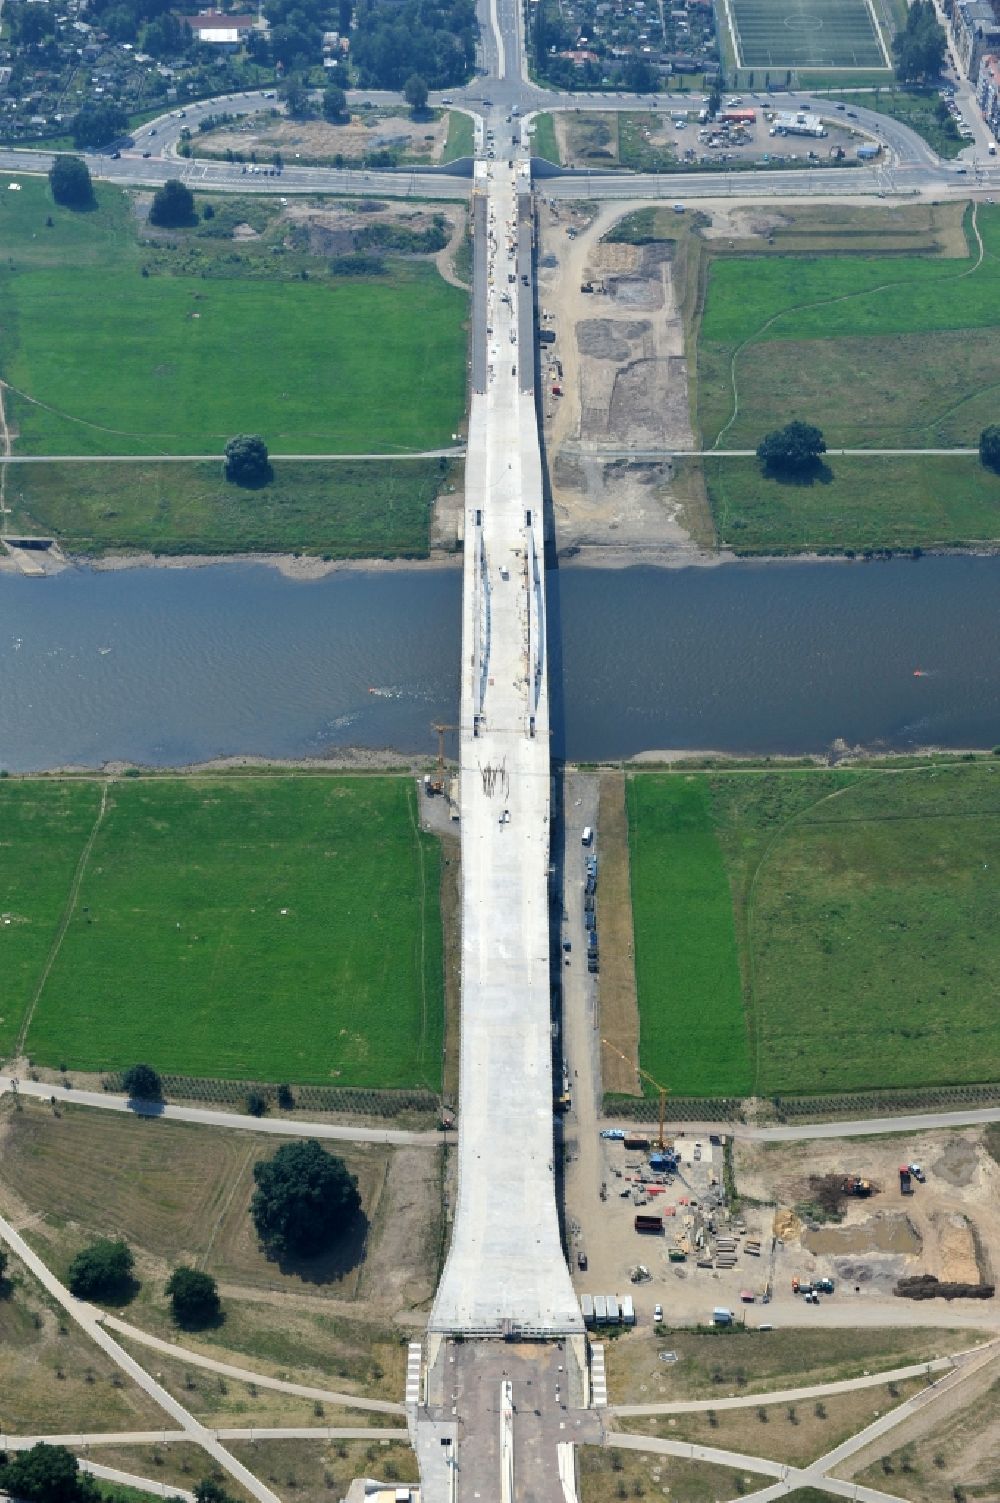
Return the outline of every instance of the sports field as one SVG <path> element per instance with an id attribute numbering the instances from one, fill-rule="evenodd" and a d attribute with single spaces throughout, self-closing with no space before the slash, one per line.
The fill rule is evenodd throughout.
<path id="1" fill-rule="evenodd" d="M 214 201 L 215 217 L 151 247 L 141 243 L 131 196 L 99 184 L 95 211 L 76 214 L 53 205 L 45 181 L 24 178 L 19 193 L 0 192 L 0 374 L 6 382 L 7 415 L 16 427 L 16 454 L 213 454 L 236 432 L 261 432 L 274 453 L 396 453 L 448 445 L 464 411 L 466 294 L 443 281 L 432 263 L 390 260 L 381 276 L 332 276 L 327 257 L 296 249 L 291 227 L 267 221 L 257 241 L 215 235 L 215 224 L 228 225 L 226 198 Z"/>
<path id="2" fill-rule="evenodd" d="M 1000 891 L 993 877 L 1000 859 L 1000 762 L 982 761 L 888 771 L 873 769 L 757 771 L 631 776 L 628 793 L 642 1065 L 679 1095 L 831 1093 L 862 1089 L 1000 1080 L 1000 1036 L 995 1025 L 995 974 L 1000 955 Z"/>
<path id="3" fill-rule="evenodd" d="M 892 65 L 880 37 L 871 0 L 725 0 L 725 12 L 728 18 L 738 66 L 747 68 L 804 69 L 886 68 Z"/>
<path id="4" fill-rule="evenodd" d="M 25 1033 L 25 1051 L 42 1065 L 111 1071 L 143 1058 L 167 1073 L 375 1087 L 436 1086 L 440 1081 L 443 1002 L 439 843 L 419 831 L 411 779 L 323 776 L 134 779 L 50 782 L 8 779 L 0 783 L 0 819 L 6 843 L 0 885 L 5 984 L 0 1050 L 9 1056 Z"/>

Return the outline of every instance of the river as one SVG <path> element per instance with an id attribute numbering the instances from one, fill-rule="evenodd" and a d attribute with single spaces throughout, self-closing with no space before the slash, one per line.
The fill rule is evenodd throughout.
<path id="1" fill-rule="evenodd" d="M 168 767 L 237 753 L 295 759 L 350 745 L 426 753 L 436 745 L 430 722 L 457 718 L 461 577 L 459 569 L 348 571 L 303 583 L 264 565 L 224 564 L 194 569 L 70 570 L 41 582 L 0 575 L 0 766 L 16 772 L 118 759 Z M 749 754 L 825 752 L 837 739 L 871 748 L 988 747 L 1000 741 L 1000 558 L 945 557 L 872 563 L 745 563 L 677 570 L 564 568 L 549 574 L 553 754 L 579 760 L 625 757 L 653 749 L 707 749 Z"/>

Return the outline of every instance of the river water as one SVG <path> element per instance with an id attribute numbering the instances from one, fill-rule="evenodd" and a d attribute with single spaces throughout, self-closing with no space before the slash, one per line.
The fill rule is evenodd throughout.
<path id="1" fill-rule="evenodd" d="M 304 583 L 266 566 L 227 564 L 196 569 L 72 570 L 40 582 L 0 575 L 0 765 L 15 772 L 122 758 L 152 765 L 178 765 L 232 753 L 298 758 L 349 745 L 427 753 L 435 747 L 431 721 L 457 719 L 461 578 L 459 569 L 345 572 Z M 563 568 L 549 576 L 553 752 L 577 760 L 622 757 L 653 749 L 714 749 L 737 754 L 825 752 L 836 740 L 896 750 L 917 746 L 980 747 L 1000 743 L 1000 559 L 950 557 L 870 563 L 737 564 L 680 570 Z"/>

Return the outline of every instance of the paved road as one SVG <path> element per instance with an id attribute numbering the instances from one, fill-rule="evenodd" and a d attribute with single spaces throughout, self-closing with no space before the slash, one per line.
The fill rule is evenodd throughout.
<path id="1" fill-rule="evenodd" d="M 145 1119 L 187 1122 L 275 1136 L 407 1146 L 432 1147 L 450 1139 L 448 1134 L 435 1131 L 410 1131 L 267 1117 L 260 1118 L 217 1110 L 168 1104 L 157 1106 L 130 1102 L 125 1096 L 26 1080 L 18 1078 L 18 1090 L 22 1096 L 67 1103 L 114 1111 Z M 12 1076 L 0 1074 L 0 1094 L 12 1089 Z"/>
<path id="2" fill-rule="evenodd" d="M 404 1428 L 307 1426 L 266 1426 L 245 1425 L 215 1427 L 205 1433 L 218 1440 L 316 1439 L 365 1441 L 408 1440 L 408 1431 Z M 40 1443 L 63 1446 L 75 1451 L 86 1447 L 143 1444 L 166 1444 L 190 1442 L 192 1438 L 187 1430 L 170 1430 L 159 1429 L 143 1431 L 76 1433 L 49 1433 L 27 1436 L 0 1434 L 0 1447 L 11 1450 L 24 1450 Z"/>
<path id="3" fill-rule="evenodd" d="M 151 1349 L 197 1367 L 256 1386 L 333 1404 L 342 1407 L 402 1416 L 405 1412 L 404 1404 L 334 1391 L 267 1376 L 256 1371 L 218 1360 L 179 1344 L 161 1339 L 115 1316 L 104 1315 L 102 1323 L 105 1327 Z"/>
<path id="4" fill-rule="evenodd" d="M 709 1134 L 722 1132 L 742 1141 L 766 1143 L 845 1138 L 883 1134 L 908 1133 L 939 1129 L 980 1125 L 1000 1121 L 1000 1103 L 994 1106 L 949 1112 L 913 1113 L 904 1115 L 819 1123 L 807 1122 L 766 1127 L 759 1127 L 743 1123 L 697 1122 L 686 1121 L 665 1124 L 671 1135 L 698 1138 Z M 609 1118 L 609 1125 L 635 1131 L 636 1122 L 612 1123 Z"/>
<path id="5" fill-rule="evenodd" d="M 6 1243 L 48 1293 L 106 1354 L 124 1372 L 185 1431 L 189 1439 L 202 1446 L 220 1467 L 249 1490 L 258 1503 L 280 1503 L 276 1495 L 268 1488 L 241 1462 L 234 1457 L 176 1400 L 129 1355 L 103 1328 L 100 1311 L 86 1302 L 76 1299 L 33 1251 L 9 1222 L 0 1216 L 0 1241 Z"/>

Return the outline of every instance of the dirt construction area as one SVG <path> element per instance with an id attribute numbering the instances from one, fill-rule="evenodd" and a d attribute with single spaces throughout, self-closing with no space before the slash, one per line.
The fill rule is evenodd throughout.
<path id="1" fill-rule="evenodd" d="M 597 1205 L 575 1194 L 581 1213 L 570 1225 L 572 1252 L 586 1251 L 587 1269 L 574 1272 L 579 1294 L 633 1295 L 639 1325 L 649 1325 L 655 1304 L 662 1304 L 668 1324 L 708 1324 L 716 1307 L 726 1308 L 748 1324 L 841 1326 L 874 1321 L 893 1326 L 943 1325 L 996 1328 L 1000 1323 L 997 1299 L 975 1297 L 974 1290 L 994 1283 L 994 1261 L 1000 1242 L 1000 1166 L 987 1148 L 986 1129 L 971 1128 L 911 1135 L 761 1145 L 736 1141 L 731 1149 L 737 1200 L 725 1196 L 724 1148 L 707 1136 L 675 1138 L 680 1161 L 674 1172 L 656 1173 L 648 1151 L 628 1150 L 620 1140 L 600 1139 L 601 1198 Z M 903 1298 L 895 1293 L 899 1281 L 926 1275 L 968 1289 L 968 1297 Z M 901 1194 L 899 1166 L 918 1165 L 924 1180 L 911 1176 L 912 1194 Z M 662 1217 L 661 1233 L 637 1232 L 634 1218 L 651 1214 Z M 834 1286 L 808 1302 L 795 1288 L 826 1279 Z M 869 1181 L 870 1195 L 844 1194 L 844 1180 Z M 656 1127 L 637 1129 L 653 1142 Z"/>
<path id="2" fill-rule="evenodd" d="M 834 1281 L 838 1293 L 855 1302 L 873 1297 L 891 1298 L 899 1280 L 929 1274 L 941 1282 L 972 1286 L 993 1284 L 995 1251 L 1000 1245 L 1000 1167 L 987 1149 L 982 1130 L 973 1128 L 907 1137 L 776 1145 L 736 1144 L 733 1165 L 740 1196 L 774 1205 L 771 1229 L 775 1240 L 773 1275 L 776 1294 L 791 1290 L 793 1278 L 809 1282 L 825 1276 Z M 900 1165 L 916 1165 L 925 1178 L 910 1177 L 910 1194 L 901 1192 Z M 846 1179 L 869 1183 L 870 1194 L 837 1194 Z"/>
<path id="3" fill-rule="evenodd" d="M 671 242 L 642 246 L 608 242 L 603 236 L 630 207 L 542 202 L 539 207 L 538 289 L 542 404 L 553 497 L 557 546 L 562 550 L 585 548 L 651 550 L 668 555 L 666 561 L 690 562 L 714 540 L 700 476 L 675 465 L 670 453 L 694 447 L 689 411 L 684 325 L 677 303 Z"/>
<path id="4" fill-rule="evenodd" d="M 251 160 L 251 154 L 268 161 L 279 151 L 286 163 L 328 162 L 339 156 L 349 162 L 362 162 L 377 153 L 388 151 L 398 153 L 400 162 L 439 163 L 448 136 L 449 112 L 440 112 L 438 117 L 414 121 L 408 114 L 375 109 L 354 113 L 343 125 L 320 120 L 295 120 L 267 111 L 198 135 L 199 153 L 223 156 L 230 151 L 240 160 Z"/>

